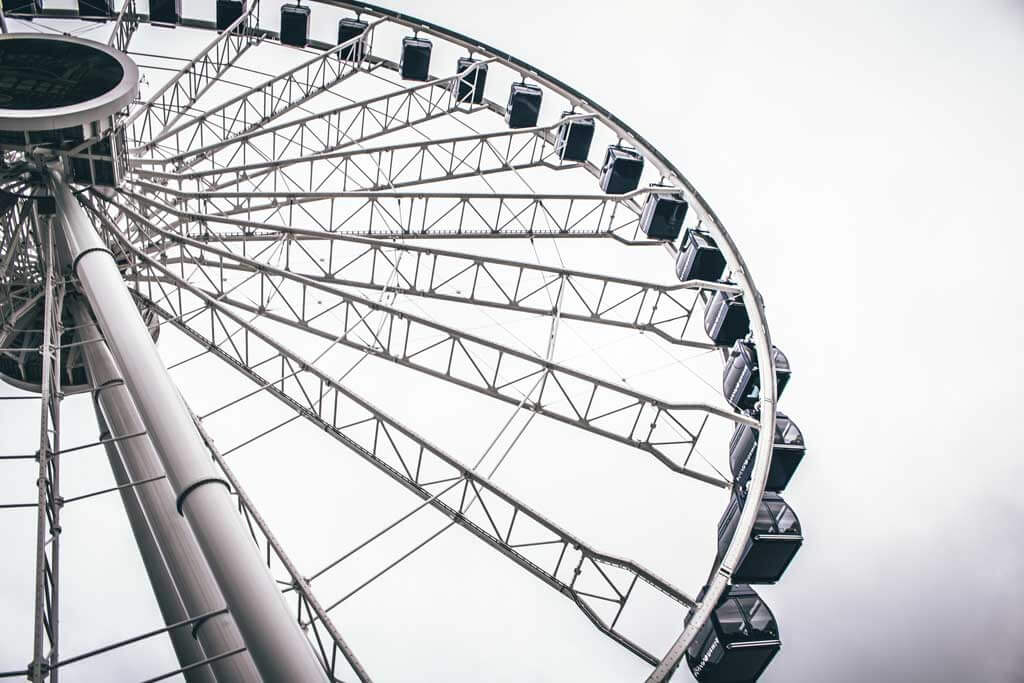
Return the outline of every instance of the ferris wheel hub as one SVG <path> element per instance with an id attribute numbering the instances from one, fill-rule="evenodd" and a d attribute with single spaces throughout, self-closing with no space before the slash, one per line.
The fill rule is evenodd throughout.
<path id="1" fill-rule="evenodd" d="M 113 116 L 131 103 L 138 93 L 139 69 L 128 56 L 108 46 L 88 40 L 66 36 L 35 34 L 0 34 L 0 113 L 0 130 L 16 132 L 54 131 L 79 126 L 97 127 L 110 122 Z"/>
<path id="2" fill-rule="evenodd" d="M 139 71 L 135 63 L 125 54 L 106 45 L 83 39 L 66 36 L 35 34 L 0 34 L 0 149 L 21 152 L 28 156 L 63 157 L 73 183 L 111 187 L 119 185 L 126 167 L 126 155 L 123 137 L 118 131 L 118 121 L 139 93 Z"/>

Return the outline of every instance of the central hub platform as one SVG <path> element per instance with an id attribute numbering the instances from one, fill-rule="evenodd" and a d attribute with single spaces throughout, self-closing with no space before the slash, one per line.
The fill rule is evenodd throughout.
<path id="1" fill-rule="evenodd" d="M 0 131 L 13 132 L 52 131 L 82 126 L 87 128 L 88 135 L 95 135 L 110 129 L 104 123 L 131 103 L 138 93 L 139 72 L 134 62 L 122 53 L 106 45 L 74 37 L 36 34 L 2 34 L 0 38 Z"/>
<path id="2" fill-rule="evenodd" d="M 0 149 L 18 151 L 30 158 L 42 158 L 45 162 L 60 157 L 63 162 L 68 180 L 76 184 L 112 187 L 119 185 L 127 170 L 127 148 L 121 120 L 139 93 L 139 73 L 137 65 L 123 53 L 100 43 L 67 36 L 19 33 L 0 35 Z"/>
<path id="3" fill-rule="evenodd" d="M 59 108 L 77 105 L 102 97 L 116 88 L 124 78 L 124 68 L 118 59 L 104 51 L 83 43 L 32 37 L 0 40 L 0 107 L 22 111 Z"/>

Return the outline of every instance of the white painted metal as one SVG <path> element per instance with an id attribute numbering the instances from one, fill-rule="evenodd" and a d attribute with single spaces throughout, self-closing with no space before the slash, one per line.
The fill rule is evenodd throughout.
<path id="1" fill-rule="evenodd" d="M 188 620 L 189 616 L 181 599 L 177 588 L 164 560 L 151 527 L 144 512 L 118 449 L 118 444 L 107 442 L 104 446 L 116 483 L 120 488 L 119 493 L 163 620 L 167 626 Z M 200 643 L 193 638 L 189 629 L 171 629 L 168 634 L 180 666 L 184 667 L 205 660 L 206 656 Z M 198 667 L 184 672 L 186 683 L 216 683 L 211 667 Z M 101 440 L 109 439 L 111 435 L 98 404 L 96 404 L 96 416 Z M 227 615 L 218 615 L 215 619 Z"/>
<path id="2" fill-rule="evenodd" d="M 50 130 L 88 124 L 106 120 L 129 105 L 138 94 L 139 70 L 135 63 L 122 52 L 106 45 L 66 35 L 7 33 L 0 35 L 0 41 L 30 39 L 80 44 L 94 50 L 104 52 L 117 62 L 123 70 L 123 77 L 117 85 L 106 93 L 85 101 L 65 106 L 34 110 L 0 108 L 0 119 L 5 130 L 24 131 Z"/>
<path id="3" fill-rule="evenodd" d="M 165 615 L 165 623 L 172 624 L 224 609 L 225 600 L 188 524 L 175 509 L 175 493 L 164 479 L 136 486 L 133 492 L 150 523 L 156 552 L 161 552 L 173 577 L 170 591 L 175 598 L 179 597 L 185 613 L 181 615 Z M 95 389 L 97 411 L 114 435 L 121 437 L 146 430 L 109 348 L 82 300 L 72 303 L 72 315 L 79 332 L 89 377 Z M 182 667 L 208 657 L 234 651 L 245 644 L 230 614 L 224 613 L 209 618 L 196 625 L 193 630 L 201 645 L 198 659 L 181 662 Z M 165 474 L 151 440 L 144 436 L 120 440 L 116 444 L 121 458 L 111 458 L 112 466 L 123 459 L 130 481 L 140 481 Z M 259 675 L 249 655 L 244 653 L 211 663 L 218 683 L 243 682 L 258 679 Z M 158 558 L 149 557 L 149 550 L 140 542 L 140 551 L 152 582 L 159 571 Z M 134 530 L 146 520 L 137 520 L 130 507 L 125 505 Z M 188 630 L 178 629 L 178 633 L 188 634 Z"/>
<path id="4" fill-rule="evenodd" d="M 106 249 L 56 167 L 50 167 L 46 180 L 55 199 L 75 272 L 147 430 L 177 498 L 177 506 L 191 526 L 259 672 L 266 681 L 327 682 L 326 675 L 305 638 L 287 610 L 286 605 L 234 509 L 226 481 L 215 469 L 189 412 L 161 360 L 150 334 L 131 298 L 111 253 Z"/>

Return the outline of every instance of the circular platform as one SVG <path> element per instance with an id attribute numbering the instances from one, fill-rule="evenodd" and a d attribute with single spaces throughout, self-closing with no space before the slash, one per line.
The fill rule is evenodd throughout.
<path id="1" fill-rule="evenodd" d="M 138 91 L 139 74 L 137 66 L 124 54 L 108 46 L 91 41 L 67 36 L 24 34 L 0 34 L 0 129 L 10 131 L 52 130 L 90 124 L 111 116 L 131 103 Z"/>

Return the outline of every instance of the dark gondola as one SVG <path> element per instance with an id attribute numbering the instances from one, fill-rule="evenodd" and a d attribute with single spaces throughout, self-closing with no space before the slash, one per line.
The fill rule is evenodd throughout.
<path id="1" fill-rule="evenodd" d="M 773 584 L 779 580 L 801 546 L 803 541 L 799 520 L 791 507 L 776 493 L 766 492 L 760 503 L 754 525 L 743 552 L 733 571 L 732 580 L 739 583 L 756 584 Z M 746 496 L 737 489 L 732 498 L 718 526 L 719 546 L 718 561 L 722 560 L 730 542 L 733 538 Z"/>
<path id="2" fill-rule="evenodd" d="M 564 161 L 585 162 L 589 156 L 589 152 L 595 131 L 595 122 L 593 118 L 585 118 L 566 121 L 559 126 L 557 134 L 555 148 L 559 158 Z M 575 112 L 563 112 L 562 117 L 571 115 Z"/>
<path id="3" fill-rule="evenodd" d="M 362 60 L 366 52 L 367 39 L 364 32 L 368 29 L 368 23 L 359 19 L 343 18 L 338 21 L 338 45 L 341 45 L 362 35 L 362 39 L 338 51 L 341 59 L 357 62 Z"/>
<path id="4" fill-rule="evenodd" d="M 737 409 L 746 411 L 755 410 L 760 399 L 760 386 L 759 363 L 753 342 L 741 340 L 735 343 L 730 350 L 723 373 L 723 392 L 727 401 Z M 788 359 L 778 348 L 773 346 L 772 350 L 776 371 L 777 396 L 781 396 L 790 376 L 790 370 Z"/>
<path id="5" fill-rule="evenodd" d="M 783 413 L 776 413 L 775 434 L 769 471 L 766 486 L 767 491 L 780 492 L 785 489 L 805 454 L 805 445 L 803 437 L 797 425 Z M 737 425 L 730 442 L 730 462 L 734 483 L 739 486 L 746 486 L 752 472 L 756 454 L 759 430 L 749 425 Z"/>
<path id="6" fill-rule="evenodd" d="M 412 36 L 408 36 L 402 39 L 402 53 L 400 65 L 400 72 L 403 79 L 417 81 L 429 81 L 429 72 L 432 44 L 429 39 Z"/>
<path id="7" fill-rule="evenodd" d="M 79 17 L 102 18 L 111 18 L 115 13 L 113 5 L 113 0 L 77 0 Z"/>
<path id="8" fill-rule="evenodd" d="M 310 8 L 306 6 L 287 4 L 283 4 L 280 9 L 281 16 L 280 43 L 304 48 L 308 42 L 310 13 Z"/>
<path id="9" fill-rule="evenodd" d="M 539 86 L 525 83 L 514 83 L 511 87 L 505 118 L 509 127 L 514 129 L 532 127 L 537 125 L 542 99 L 542 92 Z"/>
<path id="10" fill-rule="evenodd" d="M 468 57 L 458 58 L 456 72 L 465 74 L 456 81 L 456 96 L 458 101 L 481 105 L 483 99 L 488 69 L 488 65 Z"/>
<path id="11" fill-rule="evenodd" d="M 619 145 L 612 145 L 608 147 L 602 167 L 602 173 L 600 179 L 600 185 L 603 191 L 610 194 L 622 194 L 633 191 L 638 187 L 644 164 L 643 156 L 636 150 Z"/>
<path id="12" fill-rule="evenodd" d="M 150 22 L 156 24 L 169 25 L 173 26 L 179 24 L 181 20 L 182 14 L 181 0 L 150 0 Z"/>
<path id="13" fill-rule="evenodd" d="M 4 5 L 2 12 L 8 15 L 36 15 L 41 14 L 43 7 L 42 0 L 7 0 Z"/>
<path id="14" fill-rule="evenodd" d="M 739 584 L 727 588 L 707 622 L 699 630 L 687 650 L 687 662 L 695 678 L 703 683 L 750 683 L 757 680 L 781 647 L 777 624 L 770 610 L 754 590 L 747 585 Z"/>
<path id="15" fill-rule="evenodd" d="M 705 331 L 714 344 L 721 346 L 731 346 L 738 340 L 746 337 L 750 329 L 750 321 L 742 297 L 739 293 L 730 293 L 719 291 L 712 296 L 706 307 L 704 322 Z"/>
<path id="16" fill-rule="evenodd" d="M 676 274 L 680 281 L 698 280 L 713 281 L 720 280 L 726 266 L 726 259 L 709 233 L 694 228 L 690 228 L 685 231 L 676 260 Z"/>
<path id="17" fill-rule="evenodd" d="M 688 204 L 682 194 L 652 194 L 647 197 L 640 219 L 640 227 L 642 231 L 648 238 L 662 240 L 674 240 L 678 237 L 687 213 Z"/>
<path id="18" fill-rule="evenodd" d="M 242 16 L 244 6 L 242 0 L 217 0 L 216 7 L 216 24 L 218 32 L 226 30 L 236 21 Z"/>

